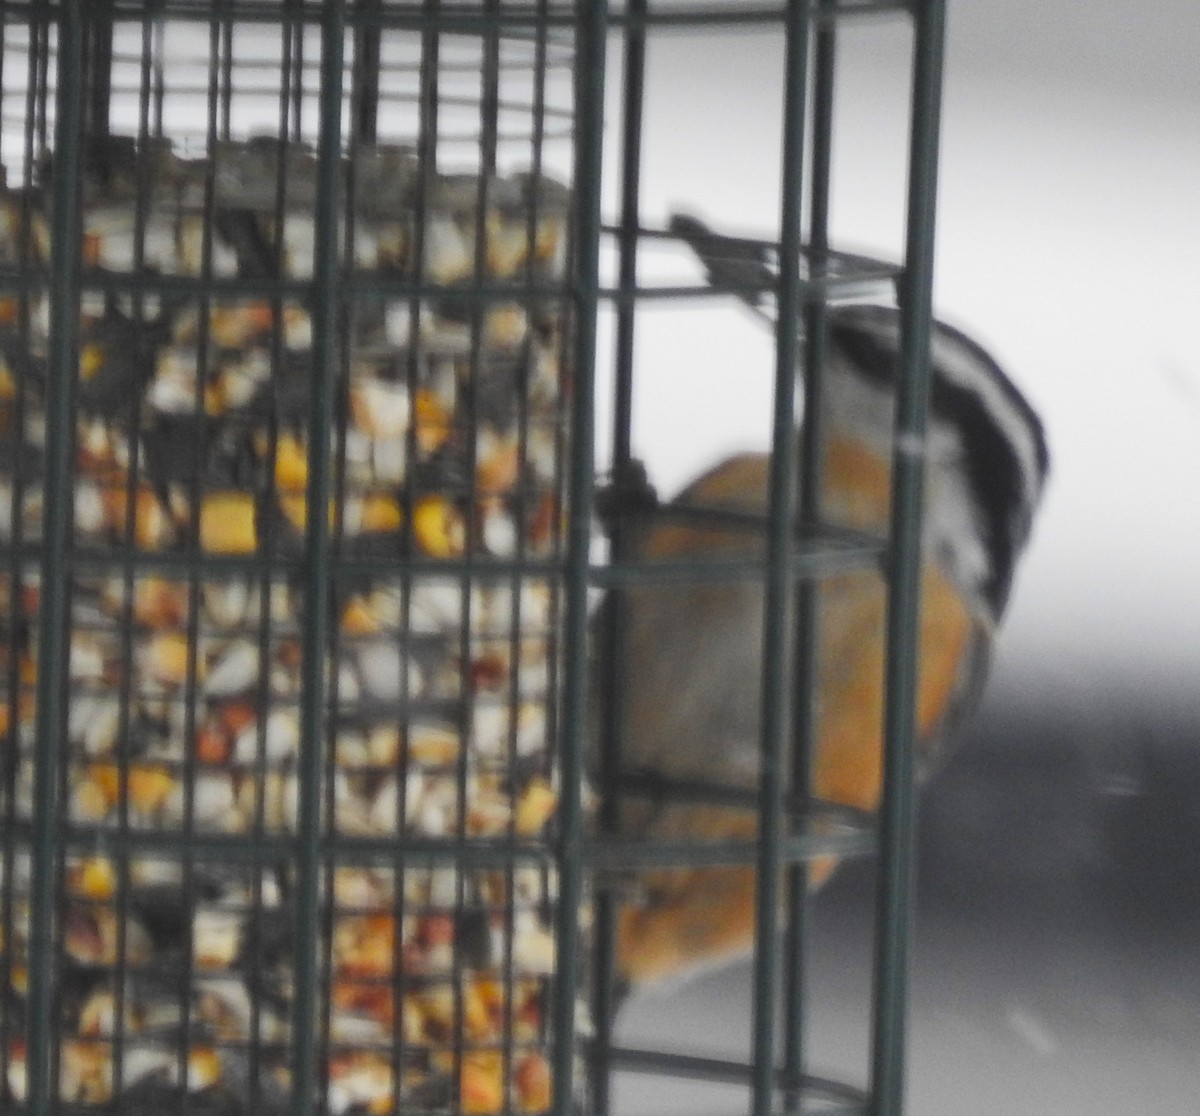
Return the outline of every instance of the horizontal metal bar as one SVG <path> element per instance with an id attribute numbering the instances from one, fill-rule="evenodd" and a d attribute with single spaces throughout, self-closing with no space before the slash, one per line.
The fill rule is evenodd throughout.
<path id="1" fill-rule="evenodd" d="M 761 580 L 767 567 L 766 556 L 730 556 L 705 554 L 681 558 L 643 559 L 592 568 L 590 577 L 595 585 L 607 587 L 650 584 L 692 584 L 718 582 L 743 582 Z M 787 563 L 795 580 L 815 579 L 833 575 L 873 569 L 886 559 L 886 546 L 882 543 L 864 543 L 863 545 L 829 549 L 799 550 Z"/>
<path id="2" fill-rule="evenodd" d="M 121 293 L 151 293 L 160 295 L 196 298 L 203 296 L 214 302 L 248 299 L 305 302 L 312 296 L 312 281 L 281 278 L 248 278 L 228 276 L 173 275 L 120 273 L 86 269 L 80 272 L 79 286 L 82 292 Z M 520 302 L 564 300 L 568 293 L 561 284 L 488 281 L 459 286 L 417 281 L 397 276 L 368 275 L 355 271 L 340 274 L 340 286 L 348 301 L 354 297 L 371 296 L 444 300 L 451 298 L 456 302 L 516 301 Z M 40 293 L 49 287 L 50 275 L 48 269 L 31 267 L 17 272 L 7 267 L 0 270 L 0 291 L 22 294 Z"/>
<path id="3" fill-rule="evenodd" d="M 58 832 L 58 848 L 68 853 L 117 857 L 189 856 L 199 861 L 224 861 L 255 864 L 282 862 L 295 863 L 299 838 L 290 834 L 207 834 L 181 830 L 177 833 L 160 828 L 151 830 L 63 826 Z M 494 838 L 466 840 L 409 836 L 369 837 L 323 835 L 317 841 L 318 858 L 339 865 L 376 863 L 453 862 L 466 867 L 501 867 L 515 862 L 552 863 L 553 851 L 548 843 L 498 841 Z M 30 822 L 9 819 L 5 824 L 7 838 L 18 851 L 32 842 L 33 832 Z"/>
<path id="4" fill-rule="evenodd" d="M 749 1085 L 754 1067 L 739 1061 L 628 1047 L 611 1047 L 612 1069 L 633 1073 L 650 1074 Z M 821 1112 L 830 1116 L 851 1116 L 866 1112 L 867 1096 L 861 1089 L 831 1079 L 805 1074 L 796 1082 L 787 1082 L 782 1071 L 776 1070 L 778 1087 L 798 1085 L 805 1094 L 804 1103 L 835 1107 L 822 1107 Z"/>
<path id="5" fill-rule="evenodd" d="M 592 866 L 607 871 L 653 867 L 658 868 L 728 867 L 755 865 L 760 854 L 756 840 L 649 840 L 604 838 L 584 845 L 584 860 Z M 879 846 L 874 830 L 847 830 L 842 832 L 798 834 L 781 838 L 779 843 L 781 864 L 801 863 L 828 856 L 844 858 L 873 855 Z"/>
<path id="6" fill-rule="evenodd" d="M 59 833 L 59 847 L 67 854 L 93 855 L 99 850 L 111 858 L 192 855 L 199 861 L 264 864 L 294 861 L 299 839 L 291 834 L 205 834 L 181 831 L 64 826 Z M 551 863 L 554 849 L 547 843 L 402 836 L 374 837 L 323 835 L 317 841 L 317 858 L 340 865 L 419 862 L 458 863 L 465 867 L 496 867 L 518 862 Z M 622 839 L 606 837 L 584 841 L 581 856 L 588 865 L 607 870 L 648 866 L 728 866 L 754 864 L 757 846 L 753 840 L 686 840 Z M 813 827 L 828 823 L 830 831 L 793 834 L 783 839 L 783 858 L 791 863 L 823 856 L 851 857 L 873 854 L 877 843 L 872 823 L 850 819 L 835 809 L 814 811 L 808 821 Z M 33 845 L 33 823 L 10 819 L 5 829 L 15 851 Z"/>
<path id="7" fill-rule="evenodd" d="M 348 25 L 400 30 L 441 30 L 454 33 L 477 33 L 496 29 L 533 30 L 538 27 L 571 28 L 578 19 L 575 5 L 557 5 L 544 10 L 533 4 L 507 6 L 497 9 L 464 9 L 440 8 L 431 12 L 417 0 L 389 4 L 386 9 L 360 9 L 347 7 L 343 18 Z M 287 26 L 316 24 L 322 17 L 322 7 L 285 8 L 276 0 L 230 0 L 219 4 L 209 0 L 114 0 L 111 6 L 114 21 L 154 18 L 200 21 L 233 18 L 243 22 L 269 23 Z M 780 24 L 787 14 L 785 4 L 746 4 L 713 2 L 652 10 L 644 13 L 623 8 L 609 11 L 606 21 L 610 27 L 723 28 Z M 914 0 L 840 0 L 838 4 L 811 9 L 810 20 L 815 23 L 837 19 L 909 12 Z M 9 2 L 0 5 L 0 15 L 18 14 L 27 19 L 43 20 L 55 14 L 61 5 L 54 0 L 36 4 Z"/>
<path id="8" fill-rule="evenodd" d="M 306 567 L 302 555 L 290 557 L 207 554 L 79 548 L 73 556 L 76 572 L 121 573 L 127 571 L 184 575 L 198 571 L 202 577 L 221 578 L 269 574 L 285 578 L 302 573 Z M 338 554 L 336 577 L 344 581 L 366 576 L 449 578 L 465 576 L 480 580 L 559 578 L 566 573 L 562 560 L 526 559 L 521 561 L 475 556 L 453 559 L 417 557 L 360 558 Z M 638 559 L 619 563 L 591 565 L 587 574 L 592 584 L 601 587 L 647 583 L 677 582 L 748 581 L 762 576 L 766 560 L 756 556 L 699 555 L 684 559 Z M 865 535 L 841 538 L 830 532 L 800 542 L 791 562 L 795 577 L 807 579 L 874 568 L 887 558 L 886 541 Z M 0 561 L 36 563 L 43 551 L 38 544 L 0 544 Z"/>
<path id="9" fill-rule="evenodd" d="M 617 773 L 613 787 L 623 795 L 653 800 L 710 804 L 752 810 L 757 808 L 757 789 L 751 786 L 741 786 L 705 780 L 667 778 L 654 771 L 628 770 Z M 833 825 L 871 828 L 875 823 L 875 814 L 827 800 L 813 797 L 804 798 L 793 795 L 784 798 L 785 816 L 797 821 L 819 817 Z"/>

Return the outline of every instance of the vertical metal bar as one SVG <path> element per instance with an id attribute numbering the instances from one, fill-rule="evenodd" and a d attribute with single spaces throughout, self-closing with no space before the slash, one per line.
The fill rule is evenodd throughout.
<path id="1" fill-rule="evenodd" d="M 501 8 L 498 0 L 484 0 L 483 13 L 486 21 L 482 39 L 481 80 L 481 171 L 486 186 L 486 177 L 495 174 L 497 156 L 498 136 L 500 66 L 500 18 Z"/>
<path id="2" fill-rule="evenodd" d="M 629 0 L 630 19 L 625 28 L 621 182 L 621 211 L 619 241 L 618 286 L 624 297 L 636 286 L 646 49 L 645 24 L 646 0 Z M 610 594 L 603 643 L 608 653 L 596 703 L 605 713 L 599 757 L 599 785 L 602 795 L 598 821 L 603 832 L 613 834 L 619 827 L 620 801 L 617 788 L 621 767 L 621 738 L 625 718 L 619 664 L 625 662 L 626 608 L 621 594 Z M 610 892 L 600 890 L 596 902 L 595 988 L 593 998 L 596 1039 L 592 1068 L 592 1099 L 598 1116 L 607 1116 L 611 1101 L 610 1089 L 612 1026 L 616 1003 L 614 988 L 619 975 L 615 965 L 617 903 Z M 633 298 L 623 297 L 617 303 L 612 467 L 613 483 L 618 494 L 625 491 L 631 478 L 632 450 L 631 439 L 636 308 Z M 618 564 L 627 558 L 630 550 L 627 530 L 619 514 L 610 532 L 611 559 Z"/>
<path id="3" fill-rule="evenodd" d="M 783 1017 L 785 1102 L 791 1112 L 798 1109 L 806 1059 L 806 951 L 809 917 L 807 865 L 797 864 L 788 871 Z M 809 204 L 809 267 L 822 268 L 827 255 L 832 149 L 836 30 L 832 22 L 821 22 L 814 33 L 812 129 Z M 826 344 L 824 306 L 812 300 L 804 308 L 804 412 L 800 446 L 798 514 L 806 529 L 815 529 L 821 522 L 824 444 L 822 388 Z M 791 778 L 794 796 L 807 801 L 811 794 L 811 770 L 817 744 L 816 704 L 820 648 L 820 592 L 818 583 L 807 579 L 799 585 L 797 603 L 795 693 L 804 696 L 793 712 L 794 737 Z M 833 0 L 819 0 L 820 10 L 829 11 Z"/>
<path id="4" fill-rule="evenodd" d="M 762 699 L 753 1020 L 753 1116 L 767 1116 L 772 1112 L 774 1091 L 774 1034 L 779 993 L 780 959 L 776 938 L 780 899 L 785 743 L 789 726 L 789 640 L 794 624 L 794 587 L 789 559 L 792 552 L 796 464 L 795 407 L 795 374 L 799 345 L 801 220 L 808 40 L 808 5 L 802 0 L 789 0 L 784 22 L 786 41 L 784 77 L 779 282 L 776 333 L 776 359 L 764 606 Z"/>
<path id="5" fill-rule="evenodd" d="M 329 632 L 331 545 L 328 509 L 332 486 L 330 444 L 334 415 L 334 375 L 338 364 L 339 320 L 338 212 L 345 12 L 340 4 L 324 5 L 321 27 L 321 68 L 318 144 L 316 225 L 311 306 L 313 333 L 313 370 L 312 407 L 308 429 L 307 520 L 304 547 L 305 583 L 307 587 L 301 667 L 301 739 L 299 759 L 297 926 L 295 968 L 293 1105 L 297 1116 L 311 1116 L 319 1110 L 316 1014 L 319 992 L 317 959 L 320 879 L 320 854 L 323 757 L 325 738 L 325 663 Z"/>
<path id="6" fill-rule="evenodd" d="M 358 10 L 368 18 L 360 18 L 356 34 L 355 65 L 355 80 L 356 98 L 354 127 L 359 138 L 365 143 L 372 143 L 377 140 L 382 27 L 371 18 L 377 19 L 380 12 L 380 0 L 358 0 Z"/>
<path id="7" fill-rule="evenodd" d="M 871 1116 L 899 1116 L 903 1109 L 906 1010 L 915 834 L 914 748 L 920 572 L 920 537 L 926 413 L 928 399 L 935 205 L 944 28 L 944 0 L 925 0 L 914 6 L 914 60 L 905 267 L 901 281 L 901 379 L 898 390 L 893 470 L 886 685 L 884 786 L 880 820 L 882 852 L 877 921 L 875 991 L 873 1009 Z"/>
<path id="8" fill-rule="evenodd" d="M 86 70 L 88 87 L 85 122 L 85 132 L 90 137 L 107 136 L 109 132 L 109 120 L 113 41 L 113 0 L 92 0 L 84 63 Z"/>
<path id="9" fill-rule="evenodd" d="M 588 627 L 587 605 L 593 487 L 595 372 L 599 270 L 601 187 L 608 0 L 596 0 L 580 7 L 576 30 L 577 59 L 575 104 L 577 123 L 573 180 L 576 196 L 573 286 L 575 340 L 571 409 L 566 562 L 561 791 L 557 840 L 558 906 L 556 912 L 556 968 L 553 993 L 554 1047 L 553 1055 L 554 1113 L 564 1116 L 571 1112 L 575 1045 L 574 1014 L 577 989 L 578 911 L 582 893 L 582 757 L 587 707 Z"/>
<path id="10" fill-rule="evenodd" d="M 64 0 L 59 12 L 54 181 L 52 193 L 52 230 L 50 355 L 47 389 L 45 478 L 34 771 L 34 835 L 29 943 L 28 1095 L 31 1114 L 45 1114 L 53 1096 L 52 1062 L 55 1031 L 54 917 L 59 860 L 58 817 L 68 645 L 74 427 L 73 403 L 78 319 L 78 223 L 80 128 L 82 110 L 82 27 L 84 19 L 81 0 Z"/>
<path id="11" fill-rule="evenodd" d="M 440 49 L 440 30 L 438 24 L 441 0 L 424 0 L 422 9 L 427 18 L 422 30 L 422 44 L 420 74 L 418 152 L 421 168 L 427 182 L 432 181 L 432 176 L 436 173 L 438 152 L 438 108 Z M 419 209 L 414 218 L 419 226 L 422 215 Z"/>

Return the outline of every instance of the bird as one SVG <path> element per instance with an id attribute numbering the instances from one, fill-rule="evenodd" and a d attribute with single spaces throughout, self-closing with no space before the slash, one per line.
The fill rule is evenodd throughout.
<path id="1" fill-rule="evenodd" d="M 917 779 L 924 780 L 937 768 L 978 705 L 993 646 L 1047 480 L 1049 457 L 1044 427 L 1032 406 L 983 347 L 956 329 L 937 321 L 933 324 L 921 548 L 918 681 L 915 704 Z M 620 770 L 665 782 L 692 781 L 752 790 L 759 784 L 764 585 L 748 577 L 719 581 L 709 577 L 662 584 L 632 584 L 610 590 L 609 607 L 622 606 L 625 628 L 614 684 L 620 688 L 619 723 L 593 701 L 591 759 L 615 736 Z M 816 583 L 817 653 L 811 791 L 815 798 L 860 811 L 875 812 L 882 794 L 886 639 L 886 580 L 878 566 L 821 577 Z M 896 388 L 900 368 L 901 317 L 894 306 L 848 303 L 824 308 L 827 349 L 820 397 L 824 432 L 820 502 L 823 522 L 881 537 L 888 534 Z M 751 951 L 755 932 L 755 868 L 747 867 L 639 868 L 616 915 L 615 962 L 622 990 L 691 974 Z M 770 458 L 763 453 L 739 453 L 706 470 L 674 500 L 631 521 L 630 546 L 634 562 L 674 561 L 698 556 L 753 559 L 765 553 L 764 532 L 688 516 L 698 508 L 765 522 Z M 619 837 L 677 841 L 756 838 L 754 809 L 679 800 L 664 794 L 619 797 L 615 827 Z M 712 284 L 736 291 L 757 314 L 769 317 L 770 256 L 747 240 L 722 238 L 693 217 L 677 217 L 670 229 L 697 254 Z M 820 886 L 836 865 L 828 856 L 809 865 L 809 887 Z M 598 649 L 597 670 L 612 669 Z"/>

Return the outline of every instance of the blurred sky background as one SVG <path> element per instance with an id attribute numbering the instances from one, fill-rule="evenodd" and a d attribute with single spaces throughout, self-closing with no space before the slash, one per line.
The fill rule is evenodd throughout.
<path id="1" fill-rule="evenodd" d="M 914 1116 L 1169 1113 L 1194 1110 L 1200 1083 L 1200 523 L 1195 494 L 1200 483 L 1200 191 L 1200 5 L 1184 0 L 1131 5 L 1110 0 L 949 0 L 935 303 L 939 315 L 983 341 L 1043 414 L 1053 454 L 1053 478 L 1001 640 L 990 692 L 976 730 L 923 800 L 909 1110 Z M 778 223 L 779 43 L 758 33 L 656 34 L 650 42 L 644 219 L 654 225 L 680 206 L 727 230 L 770 235 Z M 771 354 L 758 324 L 736 309 L 705 305 L 645 313 L 639 328 L 638 448 L 667 494 L 728 449 L 765 445 Z M 837 246 L 896 258 L 902 238 L 908 67 L 905 23 L 846 24 L 839 89 L 833 222 Z M 812 1069 L 864 1080 L 871 871 L 852 865 L 816 901 Z M 634 999 L 622 1020 L 621 1039 L 729 1053 L 744 1049 L 750 1006 L 746 965 Z M 655 1084 L 623 1078 L 621 1112 L 738 1112 L 742 1094 Z"/>

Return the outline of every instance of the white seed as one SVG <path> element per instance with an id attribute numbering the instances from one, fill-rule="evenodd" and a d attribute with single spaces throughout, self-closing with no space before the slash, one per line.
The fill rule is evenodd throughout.
<path id="1" fill-rule="evenodd" d="M 470 746 L 473 752 L 483 757 L 494 758 L 503 754 L 507 748 L 511 719 L 508 706 L 497 701 L 478 701 L 473 709 L 472 716 Z"/>
<path id="2" fill-rule="evenodd" d="M 391 723 L 383 723 L 372 728 L 366 739 L 366 762 L 374 766 L 385 767 L 394 765 L 398 760 L 400 755 L 401 735 L 399 727 Z"/>
<path id="3" fill-rule="evenodd" d="M 404 301 L 388 301 L 384 311 L 384 335 L 389 346 L 401 349 L 407 348 L 412 338 L 413 316 L 411 303 Z M 417 320 L 420 321 L 420 313 Z"/>
<path id="4" fill-rule="evenodd" d="M 338 733 L 336 743 L 336 751 L 337 763 L 340 767 L 351 768 L 360 768 L 372 765 L 367 738 L 365 734 L 360 731 L 351 729 L 344 729 Z"/>
<path id="5" fill-rule="evenodd" d="M 417 832 L 432 836 L 443 836 L 452 833 L 458 813 L 457 790 L 455 781 L 450 778 L 426 779 L 420 797 L 409 814 L 409 823 Z"/>
<path id="6" fill-rule="evenodd" d="M 512 349 L 520 346 L 528 334 L 529 322 L 527 314 L 519 305 L 508 304 L 494 308 L 487 314 L 485 333 L 486 342 L 491 346 L 504 349 Z"/>
<path id="7" fill-rule="evenodd" d="M 496 277 L 505 278 L 510 276 L 519 268 L 526 258 L 529 238 L 525 221 L 505 221 L 501 219 L 492 219 L 488 225 L 487 253 L 489 270 Z"/>
<path id="8" fill-rule="evenodd" d="M 346 462 L 348 471 L 354 476 L 369 476 L 372 456 L 372 439 L 367 433 L 354 427 L 349 427 L 346 432 L 344 441 Z"/>
<path id="9" fill-rule="evenodd" d="M 355 536 L 361 533 L 364 513 L 364 501 L 362 495 L 350 495 L 344 502 L 342 508 L 342 530 L 346 536 Z"/>
<path id="10" fill-rule="evenodd" d="M 551 600 L 549 590 L 544 582 L 523 582 L 516 594 L 510 585 L 502 584 L 494 586 L 485 593 L 484 610 L 475 629 L 479 634 L 503 637 L 510 637 L 518 620 L 517 607 L 519 603 L 519 632 L 542 635 L 547 632 L 549 625 L 549 611 Z"/>
<path id="11" fill-rule="evenodd" d="M 357 674 L 351 662 L 343 662 L 338 668 L 338 700 L 343 705 L 351 705 L 359 701 L 362 695 L 362 691 Z"/>
<path id="12" fill-rule="evenodd" d="M 263 731 L 263 749 L 265 761 L 270 764 L 277 764 L 292 758 L 298 753 L 300 734 L 298 712 L 293 709 L 275 709 L 268 715 Z M 259 725 L 255 723 L 246 727 L 238 736 L 233 747 L 233 758 L 236 763 L 244 765 L 256 764 L 259 760 Z"/>
<path id="13" fill-rule="evenodd" d="M 433 906 L 451 907 L 457 904 L 457 894 L 458 876 L 457 869 L 451 866 L 442 865 L 434 868 L 430 871 L 429 882 L 429 904 Z"/>
<path id="14" fill-rule="evenodd" d="M 106 521 L 105 507 L 96 484 L 81 480 L 76 484 L 74 502 L 74 513 L 76 530 L 83 534 L 95 534 L 103 531 Z"/>
<path id="15" fill-rule="evenodd" d="M 429 634 L 455 630 L 461 621 L 462 593 L 459 584 L 453 580 L 429 579 L 414 584 L 410 592 L 409 622 L 410 630 L 416 633 Z"/>
<path id="16" fill-rule="evenodd" d="M 345 772 L 339 771 L 334 774 L 334 810 L 337 829 L 342 833 L 355 836 L 367 836 L 374 832 L 368 804 L 357 788 L 356 781 L 351 779 Z"/>
<path id="17" fill-rule="evenodd" d="M 544 752 L 547 744 L 546 710 L 542 703 L 526 702 L 520 706 L 518 713 L 515 746 L 518 756 L 526 757 Z"/>
<path id="18" fill-rule="evenodd" d="M 241 947 L 243 918 L 241 914 L 220 909 L 200 908 L 194 915 L 192 925 L 193 960 L 198 968 L 209 970 L 227 969 L 237 960 Z"/>
<path id="19" fill-rule="evenodd" d="M 451 218 L 433 215 L 426 222 L 424 232 L 425 273 L 437 283 L 450 283 L 471 273 L 472 258 L 464 238 Z"/>
<path id="20" fill-rule="evenodd" d="M 240 580 L 231 580 L 220 582 L 206 582 L 202 589 L 202 602 L 208 617 L 212 622 L 222 627 L 233 627 L 242 623 L 247 614 L 254 595 L 248 582 Z"/>
<path id="21" fill-rule="evenodd" d="M 555 949 L 554 939 L 547 929 L 538 923 L 534 912 L 529 910 L 519 910 L 514 914 L 513 959 L 515 968 L 522 973 L 548 975 L 554 971 Z"/>
<path id="22" fill-rule="evenodd" d="M 402 437 L 381 438 L 374 441 L 372 445 L 371 461 L 373 472 L 373 479 L 379 484 L 399 485 L 404 482 L 407 471 L 407 448 L 406 439 Z"/>
<path id="23" fill-rule="evenodd" d="M 403 781 L 394 775 L 389 775 L 381 785 L 371 805 L 369 814 L 371 825 L 375 832 L 385 834 L 395 834 L 400 823 L 400 800 L 403 792 L 406 815 L 410 819 L 417 809 L 424 792 L 425 780 L 419 772 L 409 771 Z"/>
<path id="24" fill-rule="evenodd" d="M 367 604 L 368 610 L 378 623 L 385 628 L 396 628 L 402 623 L 403 595 L 399 588 L 384 586 L 375 589 L 369 596 Z"/>
<path id="25" fill-rule="evenodd" d="M 485 548 L 492 554 L 499 557 L 511 557 L 516 554 L 518 542 L 518 532 L 514 518 L 502 509 L 498 508 L 489 511 L 483 518 L 483 540 Z"/>
<path id="26" fill-rule="evenodd" d="M 204 683 L 204 692 L 211 697 L 227 697 L 247 692 L 257 684 L 259 677 L 259 650 L 253 643 L 247 640 L 232 642 L 212 666 Z"/>
<path id="27" fill-rule="evenodd" d="M 227 771 L 202 770 L 195 773 L 193 781 L 193 817 L 196 825 L 206 828 L 219 828 L 225 831 L 240 831 L 243 827 L 235 810 L 236 798 L 231 776 Z M 184 789 L 182 780 L 176 780 L 163 803 L 162 812 L 164 819 L 173 824 L 182 822 L 184 815 Z"/>
<path id="28" fill-rule="evenodd" d="M 196 1014 L 205 1023 L 214 1028 L 218 1038 L 228 1041 L 244 1040 L 248 1037 L 253 1008 L 249 991 L 241 979 L 229 977 L 205 977 L 196 979 Z M 264 1019 L 260 1012 L 259 1022 L 261 1027 Z"/>
<path id="29" fill-rule="evenodd" d="M 76 635 L 72 638 L 69 659 L 69 672 L 71 679 L 89 681 L 101 678 L 104 672 L 104 658 L 102 649 L 96 642 L 81 635 Z"/>
<path id="30" fill-rule="evenodd" d="M 172 345 L 161 350 L 156 363 L 155 374 L 146 396 L 151 406 L 163 413 L 190 413 L 196 406 L 196 378 L 198 357 L 195 349 L 190 346 Z"/>
<path id="31" fill-rule="evenodd" d="M 397 702 L 405 695 L 419 692 L 421 685 L 421 670 L 394 644 L 377 640 L 358 650 L 357 662 L 365 696 L 383 702 Z"/>
<path id="32" fill-rule="evenodd" d="M 115 1032 L 116 1014 L 115 999 L 112 989 L 105 987 L 97 990 L 90 995 L 79 1010 L 77 1018 L 77 1030 L 81 1035 L 94 1036 L 110 1036 Z M 124 1014 L 125 1027 L 131 1027 L 133 1020 L 127 1001 Z"/>
<path id="33" fill-rule="evenodd" d="M 306 280 L 312 278 L 316 238 L 315 225 L 312 219 L 294 211 L 287 215 L 284 226 L 285 232 L 284 244 L 286 263 L 289 277 Z"/>
<path id="34" fill-rule="evenodd" d="M 241 359 L 224 367 L 222 379 L 227 405 L 232 408 L 240 408 L 249 404 L 262 386 L 271 379 L 271 367 L 269 353 L 264 349 L 250 349 L 243 353 Z"/>
<path id="35" fill-rule="evenodd" d="M 120 718 L 120 700 L 115 697 L 101 697 L 93 700 L 90 716 L 82 730 L 82 742 L 85 754 L 93 758 L 111 753 L 117 742 Z"/>
<path id="36" fill-rule="evenodd" d="M 289 306 L 284 309 L 284 325 L 283 334 L 285 347 L 291 351 L 307 351 L 311 349 L 313 338 L 311 317 L 303 308 Z"/>
<path id="37" fill-rule="evenodd" d="M 533 366 L 529 381 L 530 402 L 539 407 L 547 407 L 558 400 L 560 376 L 557 357 L 555 351 L 549 347 L 538 345 L 534 351 Z"/>
<path id="38" fill-rule="evenodd" d="M 141 1042 L 128 1042 L 124 1049 L 121 1062 L 123 1087 L 128 1088 L 140 1081 L 168 1072 L 175 1063 L 177 1056 L 175 1051 L 165 1046 L 148 1044 Z"/>
<path id="39" fill-rule="evenodd" d="M 373 438 L 391 438 L 402 437 L 407 430 L 411 419 L 411 402 L 407 385 L 399 381 L 394 382 L 375 379 L 365 379 L 352 388 L 352 405 L 357 425 Z"/>
<path id="40" fill-rule="evenodd" d="M 354 233 L 353 254 L 356 266 L 363 270 L 369 270 L 377 267 L 380 253 L 378 237 L 374 229 L 364 221 L 360 221 L 355 226 Z"/>
<path id="41" fill-rule="evenodd" d="M 526 460 L 538 479 L 545 482 L 552 483 L 555 477 L 557 446 L 555 434 L 552 429 L 536 426 L 528 431 L 526 446 Z"/>

